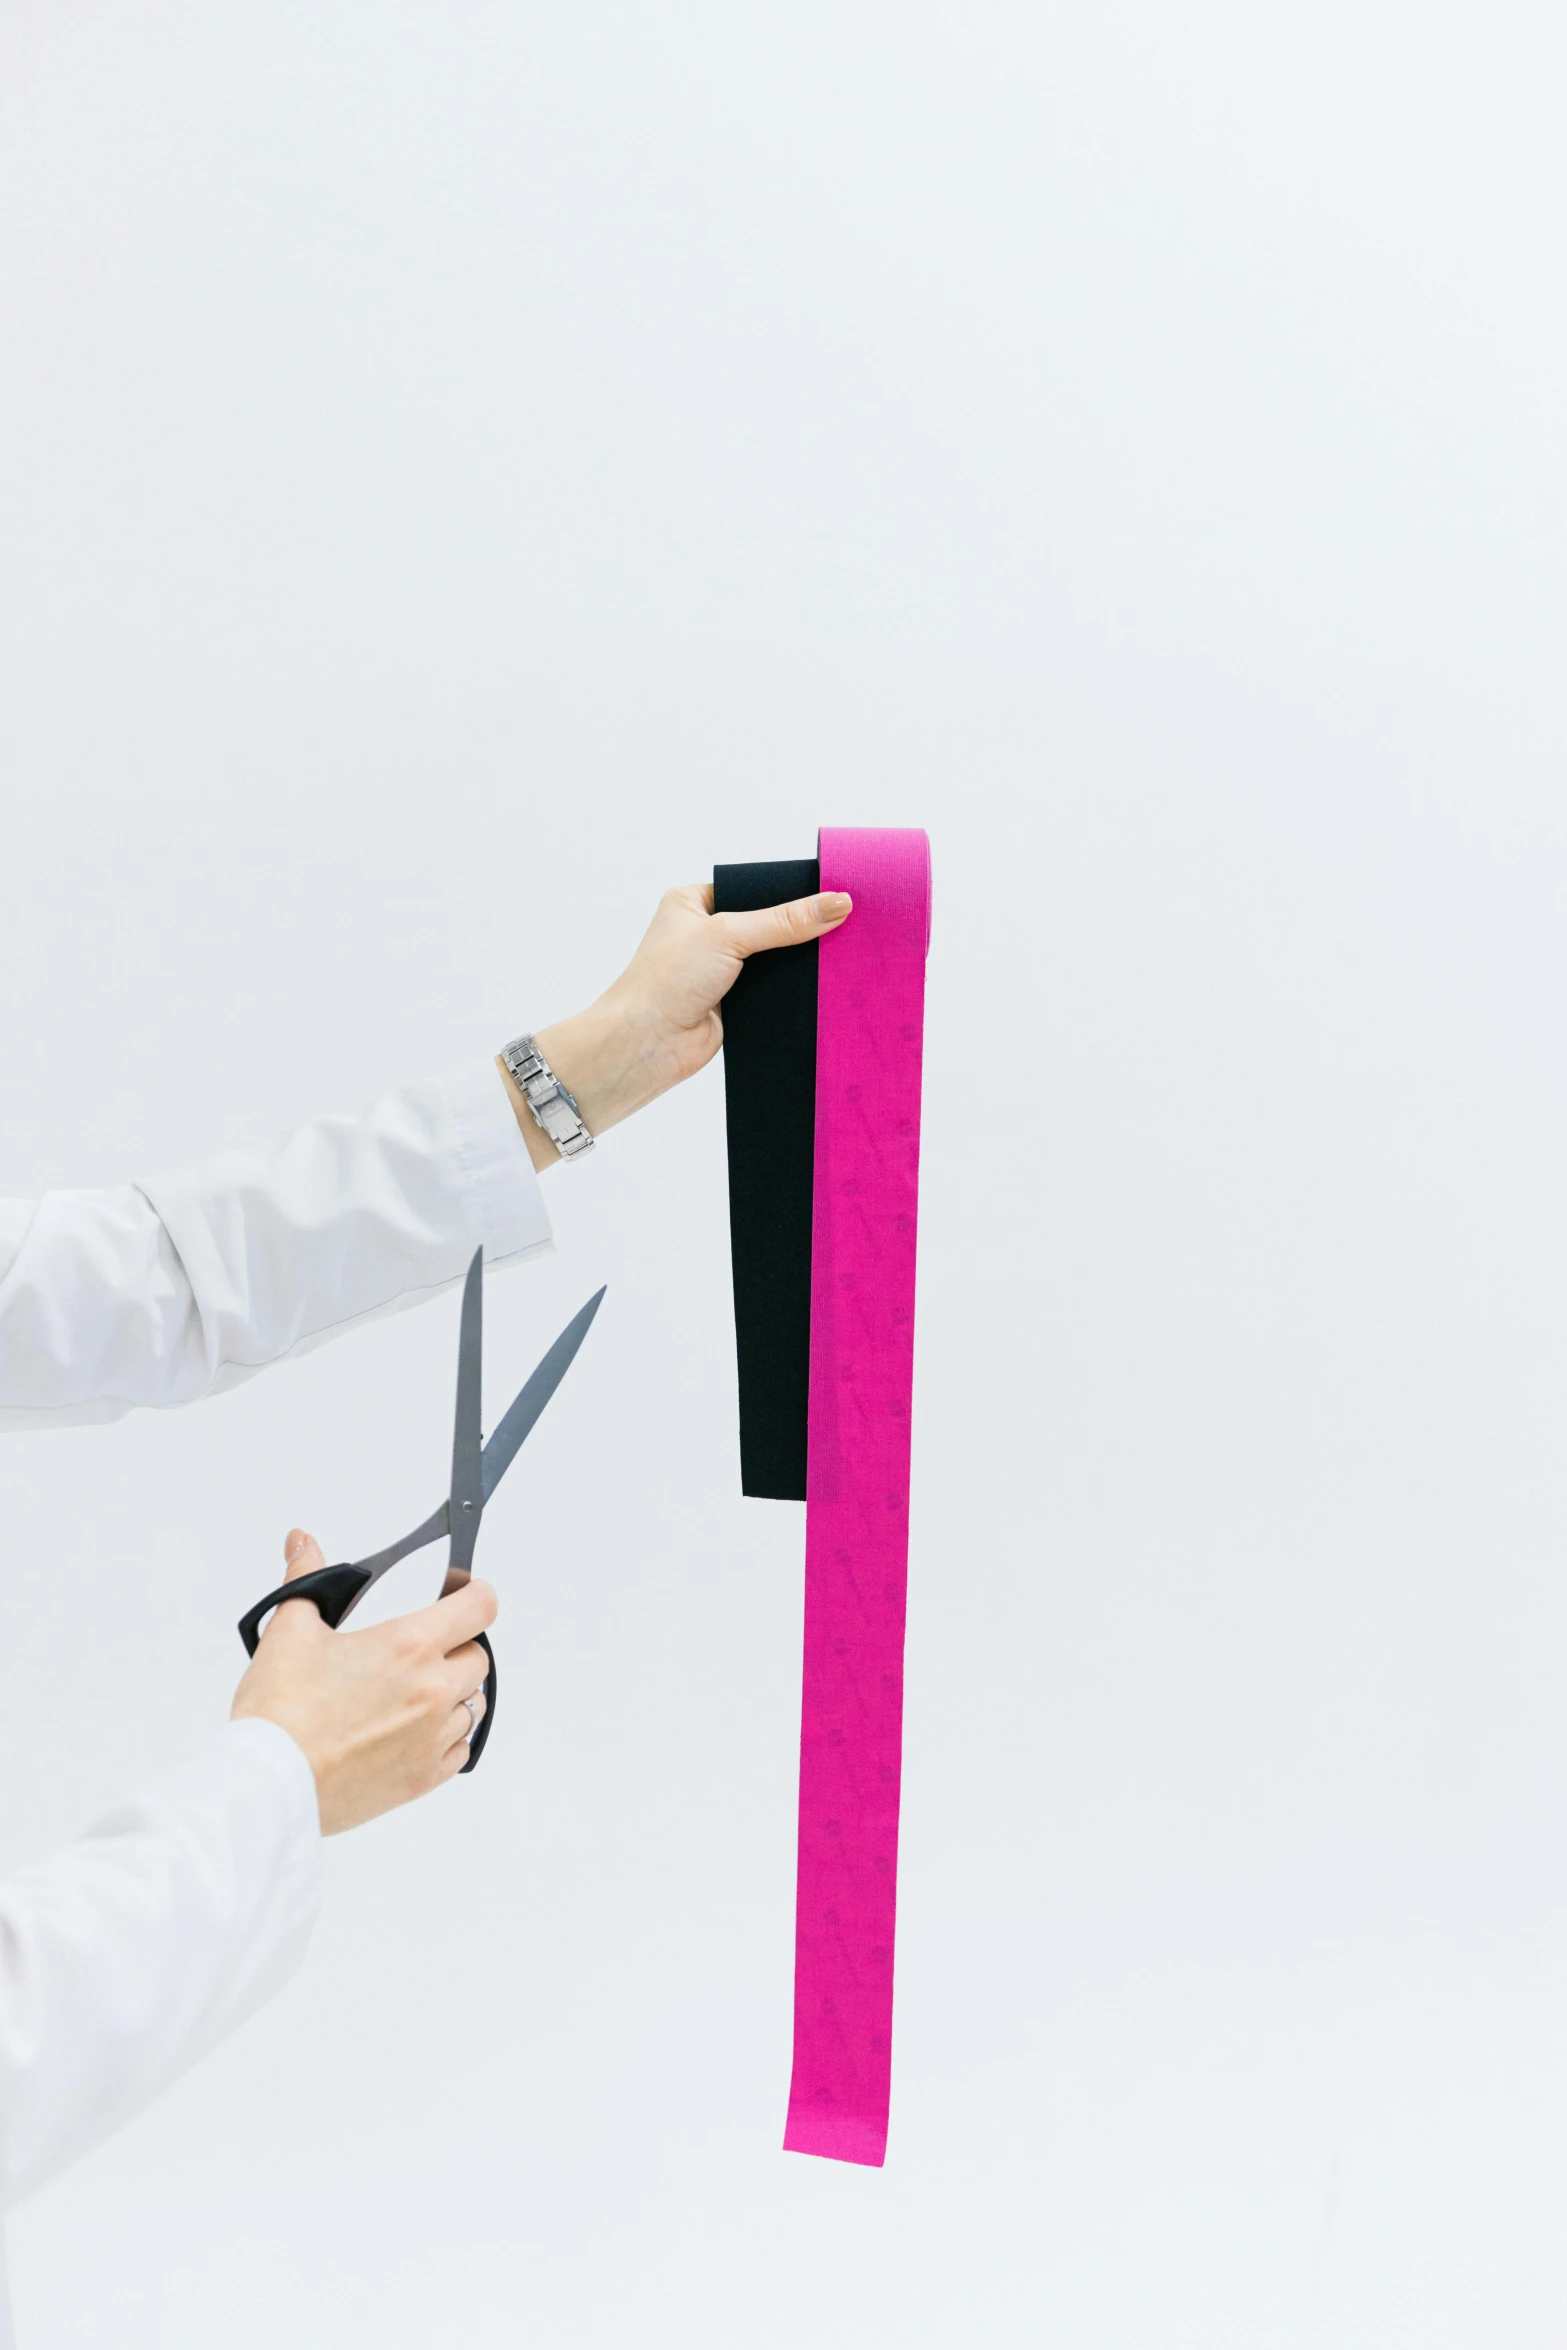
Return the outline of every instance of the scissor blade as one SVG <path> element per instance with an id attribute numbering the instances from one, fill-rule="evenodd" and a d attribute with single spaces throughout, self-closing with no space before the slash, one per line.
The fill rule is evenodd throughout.
<path id="1" fill-rule="evenodd" d="M 601 1287 L 560 1334 L 515 1398 L 485 1446 L 482 1460 L 484 1500 L 488 1500 L 551 1398 L 571 1364 L 600 1306 L 606 1290 Z"/>
<path id="2" fill-rule="evenodd" d="M 485 1498 L 481 1431 L 483 1247 L 474 1252 L 465 1280 L 461 1316 L 450 1503 L 451 1535 L 447 1588 L 469 1575 Z"/>
<path id="3" fill-rule="evenodd" d="M 444 1500 L 436 1510 L 415 1530 L 387 1548 L 353 1564 L 368 1571 L 369 1579 L 366 1589 L 392 1567 L 413 1552 L 444 1537 L 450 1530 L 450 1503 Z"/>

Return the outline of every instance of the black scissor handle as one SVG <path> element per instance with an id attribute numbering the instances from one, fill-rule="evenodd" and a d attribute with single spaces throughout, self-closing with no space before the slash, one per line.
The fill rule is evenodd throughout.
<path id="1" fill-rule="evenodd" d="M 485 1747 L 494 1719 L 497 1684 L 497 1670 L 493 1650 L 486 1634 L 482 1631 L 474 1636 L 488 1659 L 488 1669 L 483 1687 L 485 1710 L 471 1738 L 469 1756 L 458 1775 L 465 1775 L 476 1767 Z"/>
<path id="2" fill-rule="evenodd" d="M 358 1566 L 341 1564 L 320 1569 L 281 1585 L 266 1595 L 240 1620 L 238 1628 L 249 1655 L 255 1655 L 264 1619 L 278 1605 L 288 1599 L 308 1598 L 314 1601 L 324 1622 L 335 1629 L 350 1605 L 371 1579 L 367 1570 Z"/>

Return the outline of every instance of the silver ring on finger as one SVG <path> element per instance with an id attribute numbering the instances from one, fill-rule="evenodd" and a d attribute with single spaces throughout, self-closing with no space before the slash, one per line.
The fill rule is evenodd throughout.
<path id="1" fill-rule="evenodd" d="M 470 1729 L 465 1735 L 466 1741 L 470 1743 L 477 1729 L 479 1717 L 478 1706 L 478 1692 L 460 1701 L 467 1709 L 470 1719 Z"/>

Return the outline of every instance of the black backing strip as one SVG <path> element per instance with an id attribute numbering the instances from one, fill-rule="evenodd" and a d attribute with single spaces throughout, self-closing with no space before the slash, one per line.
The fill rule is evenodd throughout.
<path id="1" fill-rule="evenodd" d="M 818 943 L 814 942 L 752 955 L 722 1006 L 731 1239 L 738 1368 L 742 1490 L 747 1496 L 806 1499 L 818 967 Z M 816 893 L 820 882 L 816 859 L 714 867 L 714 911 L 751 911 Z"/>

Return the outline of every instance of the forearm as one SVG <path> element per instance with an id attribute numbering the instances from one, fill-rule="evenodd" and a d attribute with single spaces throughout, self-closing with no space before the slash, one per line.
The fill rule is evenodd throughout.
<path id="1" fill-rule="evenodd" d="M 114 1418 L 137 1405 L 177 1405 L 224 1388 L 355 1323 L 432 1294 L 460 1278 L 476 1244 L 493 1263 L 548 1247 L 550 1230 L 534 1178 L 558 1156 L 500 1062 L 494 1079 L 481 1063 L 455 1080 L 389 1095 L 358 1118 L 315 1121 L 267 1148 L 242 1151 L 113 1192 L 56 1192 L 37 1202 L 0 1201 L 0 1430 Z M 714 915 L 709 888 L 669 891 L 629 966 L 588 1010 L 538 1031 L 540 1048 L 597 1136 L 708 1064 L 723 1038 L 720 1004 L 750 954 L 802 946 L 826 936 L 849 915 L 849 899 L 833 893 L 754 913 Z"/>
<path id="2" fill-rule="evenodd" d="M 476 1244 L 495 1262 L 548 1247 L 549 1226 L 530 1163 L 492 1075 L 481 1060 L 458 1077 L 389 1094 L 357 1117 L 315 1120 L 276 1140 L 109 1192 L 53 1192 L 9 1220 L 0 1213 L 0 1429 L 116 1417 L 136 1405 L 169 1406 L 218 1391 L 351 1325 L 438 1291 L 461 1277 Z"/>
<path id="3" fill-rule="evenodd" d="M 291 1739 L 268 1721 L 232 1724 L 209 1748 L 97 1823 L 78 1843 L 0 1883 L 0 2203 L 11 2204 L 129 2118 L 286 1981 L 303 1952 L 319 1903 L 319 1824 L 311 1769 Z"/>
<path id="4" fill-rule="evenodd" d="M 678 1082 L 682 1071 L 672 1069 L 643 1032 L 613 1003 L 603 999 L 586 1011 L 538 1031 L 535 1040 L 550 1068 L 575 1101 L 590 1132 L 596 1137 L 626 1119 Z M 540 1174 L 559 1162 L 559 1153 L 539 1124 L 500 1055 L 495 1063 L 533 1166 Z"/>

